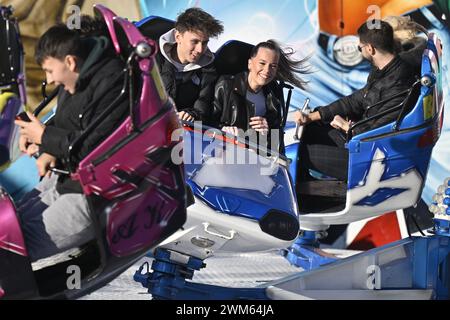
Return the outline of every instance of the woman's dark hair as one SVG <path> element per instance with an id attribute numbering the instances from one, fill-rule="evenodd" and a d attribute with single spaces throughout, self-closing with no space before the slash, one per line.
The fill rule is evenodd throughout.
<path id="1" fill-rule="evenodd" d="M 68 55 L 72 55 L 85 60 L 88 54 L 88 49 L 82 40 L 87 37 L 100 36 L 107 36 L 107 29 L 105 24 L 102 20 L 85 15 L 82 15 L 80 19 L 80 28 L 71 30 L 65 24 L 61 23 L 55 25 L 48 29 L 40 38 L 36 46 L 35 55 L 36 62 L 41 66 L 44 60 L 50 57 L 62 60 Z"/>
<path id="2" fill-rule="evenodd" d="M 296 52 L 291 48 L 287 48 L 281 49 L 280 45 L 274 40 L 269 40 L 267 41 L 258 43 L 252 50 L 250 56 L 252 58 L 256 56 L 260 48 L 265 48 L 279 53 L 279 59 L 278 68 L 276 76 L 276 80 L 277 80 L 289 83 L 301 89 L 305 89 L 305 87 L 308 82 L 300 78 L 297 74 L 306 74 L 310 73 L 309 67 L 305 65 L 309 57 L 299 60 L 294 60 L 290 57 Z"/>

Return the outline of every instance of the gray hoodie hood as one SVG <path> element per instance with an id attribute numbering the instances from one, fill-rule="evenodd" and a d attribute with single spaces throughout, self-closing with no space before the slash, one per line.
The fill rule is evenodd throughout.
<path id="1" fill-rule="evenodd" d="M 164 57 L 166 59 L 172 64 L 176 67 L 177 71 L 182 72 L 187 72 L 199 69 L 206 66 L 210 64 L 214 61 L 214 55 L 208 48 L 205 52 L 201 57 L 198 62 L 194 63 L 182 64 L 172 59 L 170 52 L 174 45 L 176 45 L 175 34 L 175 29 L 171 29 L 171 30 L 161 36 L 159 40 L 159 45 L 161 53 Z"/>

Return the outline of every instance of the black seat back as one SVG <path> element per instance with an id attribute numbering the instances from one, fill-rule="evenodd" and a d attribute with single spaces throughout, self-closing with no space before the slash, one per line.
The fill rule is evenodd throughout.
<path id="1" fill-rule="evenodd" d="M 11 8 L 0 7 L 0 82 L 0 86 L 5 86 L 17 83 L 18 77 L 22 69 L 23 53 L 22 45 L 20 41 L 18 26 L 16 19 L 12 18 L 12 13 Z"/>
<path id="2" fill-rule="evenodd" d="M 230 40 L 223 45 L 216 51 L 215 58 L 215 65 L 218 75 L 232 75 L 248 70 L 248 60 L 250 56 L 252 50 L 254 46 L 250 44 L 241 41 L 235 40 Z"/>
<path id="3" fill-rule="evenodd" d="M 157 42 L 162 35 L 166 33 L 170 30 L 174 28 L 175 22 L 171 20 L 164 18 L 156 16 L 151 16 L 147 18 L 136 23 L 136 25 L 140 31 L 144 36 L 149 38 Z"/>

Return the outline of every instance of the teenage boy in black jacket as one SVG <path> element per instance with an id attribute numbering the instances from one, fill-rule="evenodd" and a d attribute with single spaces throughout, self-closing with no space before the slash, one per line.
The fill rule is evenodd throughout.
<path id="1" fill-rule="evenodd" d="M 223 24 L 199 8 L 190 8 L 179 15 L 175 24 L 175 28 L 162 35 L 159 40 L 159 52 L 156 57 L 167 94 L 174 100 L 180 120 L 195 121 L 202 121 L 209 125 L 211 118 L 215 83 L 217 79 L 216 71 L 213 63 L 214 55 L 208 48 L 209 37 L 216 37 L 223 32 Z"/>
<path id="2" fill-rule="evenodd" d="M 47 82 L 60 86 L 58 105 L 54 119 L 49 125 L 44 125 L 29 112 L 31 122 L 15 121 L 21 128 L 20 149 L 30 155 L 38 151 L 40 155 L 36 162 L 40 175 L 45 177 L 39 185 L 22 199 L 17 207 L 29 255 L 32 261 L 58 253 L 82 244 L 95 235 L 88 212 L 88 205 L 78 182 L 73 180 L 68 175 L 51 176 L 50 168 L 55 166 L 60 159 L 67 158 L 70 144 L 82 131 L 114 101 L 122 89 L 124 79 L 122 70 L 124 66 L 121 60 L 114 55 L 110 42 L 105 36 L 85 37 L 61 24 L 50 28 L 40 39 L 36 48 L 36 59 L 46 73 Z M 128 106 L 127 99 L 124 98 L 99 126 L 84 140 L 83 145 L 74 155 L 72 162 L 78 163 L 118 127 L 127 114 Z"/>

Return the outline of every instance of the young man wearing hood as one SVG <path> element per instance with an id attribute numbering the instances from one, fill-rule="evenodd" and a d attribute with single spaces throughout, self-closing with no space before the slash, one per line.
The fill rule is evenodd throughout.
<path id="1" fill-rule="evenodd" d="M 161 36 L 159 40 L 159 53 L 156 58 L 167 93 L 174 100 L 180 119 L 190 121 L 202 121 L 207 124 L 210 122 L 214 95 L 214 88 L 217 77 L 213 62 L 215 57 L 208 47 L 209 38 L 219 36 L 223 31 L 222 23 L 201 9 L 197 8 L 189 8 L 178 16 L 174 29 Z"/>
<path id="2" fill-rule="evenodd" d="M 39 41 L 36 48 L 36 60 L 46 73 L 47 82 L 60 87 L 58 98 L 58 107 L 52 121 L 45 125 L 29 112 L 30 122 L 16 120 L 16 124 L 21 127 L 20 150 L 31 155 L 38 151 L 40 155 L 36 162 L 40 176 L 44 177 L 35 189 L 25 195 L 17 205 L 17 211 L 20 218 L 28 253 L 32 261 L 53 255 L 84 243 L 95 236 L 86 201 L 79 183 L 71 179 L 69 175 L 51 176 L 51 168 L 56 166 L 60 169 L 67 170 L 59 160 L 68 158 L 69 146 L 74 139 L 117 98 L 122 89 L 124 78 L 123 73 L 124 63 L 114 54 L 109 39 L 103 36 L 86 36 L 77 30 L 69 30 L 65 24 L 59 24 L 46 31 Z M 128 113 L 128 100 L 123 98 L 116 107 L 93 132 L 86 137 L 81 148 L 73 154 L 72 159 L 75 165 L 86 156 L 118 127 Z"/>

